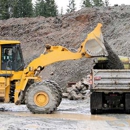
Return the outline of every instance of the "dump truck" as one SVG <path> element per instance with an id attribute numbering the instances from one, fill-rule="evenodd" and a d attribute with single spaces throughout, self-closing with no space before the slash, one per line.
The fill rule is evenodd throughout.
<path id="1" fill-rule="evenodd" d="M 26 104 L 27 108 L 33 113 L 44 114 L 52 113 L 58 107 L 61 102 L 62 98 L 62 94 L 61 90 L 59 86 L 56 82 L 48 80 L 43 80 L 39 75 L 40 73 L 46 66 L 56 62 L 68 60 L 74 60 L 85 57 L 86 58 L 90 58 L 100 56 L 106 56 L 107 52 L 103 43 L 104 42 L 101 30 L 102 24 L 99 23 L 92 32 L 88 34 L 86 38 L 80 46 L 77 52 L 73 52 L 66 48 L 62 46 L 56 46 L 46 45 L 45 51 L 37 58 L 33 60 L 25 67 L 21 49 L 19 41 L 5 40 L 0 40 L 0 73 L 0 102 L 10 103 L 14 103 L 17 105 L 22 104 Z"/>
<path id="2" fill-rule="evenodd" d="M 130 58 L 128 57 L 119 56 L 119 57 L 123 64 L 124 65 L 124 69 L 104 69 L 104 65 L 105 66 L 107 62 L 107 58 L 105 57 L 101 57 L 96 59 L 95 64 L 91 72 L 91 78 L 92 82 L 90 90 L 91 91 L 90 100 L 90 108 L 91 114 L 100 114 L 105 112 L 109 113 L 116 112 L 126 113 L 130 114 Z"/>

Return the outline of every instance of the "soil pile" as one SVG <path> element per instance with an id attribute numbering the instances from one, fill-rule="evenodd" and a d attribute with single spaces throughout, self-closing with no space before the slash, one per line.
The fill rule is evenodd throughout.
<path id="1" fill-rule="evenodd" d="M 54 18 L 50 17 L 50 18 L 39 17 L 33 18 L 12 18 L 8 20 L 0 20 L 0 39 L 20 40 L 22 44 L 22 48 L 24 57 L 26 63 L 28 63 L 33 59 L 41 54 L 44 50 L 46 44 L 57 45 L 61 45 L 68 48 L 73 48 L 77 49 L 84 40 L 89 32 L 94 29 L 98 22 L 101 22 L 103 25 L 103 31 L 104 37 L 111 47 L 118 55 L 129 56 L 130 46 L 130 23 L 129 25 L 130 17 L 130 6 L 121 5 L 123 6 L 111 7 L 106 7 L 96 8 L 98 7 L 90 8 L 84 8 L 76 12 L 75 12 Z M 61 87 L 65 87 L 67 82 L 76 82 L 80 80 L 88 74 L 93 65 L 93 59 L 84 59 L 86 58 L 80 60 L 59 62 L 49 66 L 44 69 L 42 75 L 44 79 L 52 79 L 59 83 Z M 53 75 L 49 75 L 52 73 L 53 71 Z"/>

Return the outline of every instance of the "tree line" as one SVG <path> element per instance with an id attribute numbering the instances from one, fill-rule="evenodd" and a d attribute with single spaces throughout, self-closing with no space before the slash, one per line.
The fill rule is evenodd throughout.
<path id="1" fill-rule="evenodd" d="M 0 20 L 4 19 L 8 19 L 14 17 L 14 18 L 27 17 L 34 17 L 41 16 L 48 17 L 52 16 L 53 17 L 58 15 L 62 15 L 63 13 L 63 8 L 61 8 L 61 12 L 58 11 L 58 8 L 56 4 L 55 0 L 36 0 L 35 4 L 32 3 L 32 0 L 0 0 Z M 105 2 L 104 2 L 101 0 L 81 0 L 82 2 L 82 7 L 86 7 L 101 6 L 108 6 L 109 4 L 109 0 L 105 0 Z M 69 0 L 66 12 L 69 13 L 70 13 L 76 10 L 76 7 L 75 0 Z"/>

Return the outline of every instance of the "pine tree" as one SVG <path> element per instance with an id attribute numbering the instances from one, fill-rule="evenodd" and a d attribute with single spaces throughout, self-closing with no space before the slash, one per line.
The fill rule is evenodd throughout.
<path id="1" fill-rule="evenodd" d="M 57 12 L 57 7 L 55 3 L 55 0 L 45 0 L 45 6 L 46 12 L 45 16 L 48 17 L 53 16 L 51 17 L 57 16 L 58 10 Z"/>
<path id="2" fill-rule="evenodd" d="M 13 11 L 13 17 L 19 18 L 20 17 L 31 17 L 33 14 L 33 9 L 32 0 L 15 0 Z"/>
<path id="3" fill-rule="evenodd" d="M 92 5 L 92 4 L 91 0 L 83 0 L 82 8 L 83 7 L 91 7 Z"/>
<path id="4" fill-rule="evenodd" d="M 109 6 L 109 0 L 105 0 L 104 4 L 105 6 Z"/>
<path id="5" fill-rule="evenodd" d="M 104 4 L 103 0 L 83 0 L 83 2 L 82 7 L 86 7 L 97 6 L 103 6 Z"/>
<path id="6" fill-rule="evenodd" d="M 93 0 L 94 7 L 95 6 L 103 6 L 103 4 L 104 4 L 102 0 Z"/>
<path id="7" fill-rule="evenodd" d="M 55 0 L 37 0 L 35 8 L 35 16 L 43 16 L 48 17 L 53 16 L 51 17 L 57 16 L 58 12 L 57 7 L 55 3 Z"/>
<path id="8" fill-rule="evenodd" d="M 67 6 L 68 8 L 67 7 L 67 12 L 70 13 L 76 10 L 75 4 L 76 6 L 75 1 L 76 0 L 69 0 L 69 5 Z"/>
<path id="9" fill-rule="evenodd" d="M 0 19 L 6 19 L 10 18 L 10 14 L 9 14 L 11 11 L 11 7 L 10 0 L 0 0 Z"/>
<path id="10" fill-rule="evenodd" d="M 61 7 L 61 11 L 60 14 L 62 17 L 63 13 L 63 7 Z"/>
<path id="11" fill-rule="evenodd" d="M 45 16 L 45 4 L 44 0 L 37 0 L 35 7 L 35 16 Z"/>

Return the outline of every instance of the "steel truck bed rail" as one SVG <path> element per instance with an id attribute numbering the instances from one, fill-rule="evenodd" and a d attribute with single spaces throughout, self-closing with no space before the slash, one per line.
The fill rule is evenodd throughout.
<path id="1" fill-rule="evenodd" d="M 113 91 L 111 92 L 115 91 L 118 92 L 116 91 L 121 91 L 130 92 L 130 70 L 107 70 L 93 69 L 92 72 L 92 89 L 96 91 L 102 92 L 109 91 Z"/>

